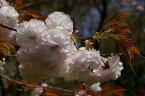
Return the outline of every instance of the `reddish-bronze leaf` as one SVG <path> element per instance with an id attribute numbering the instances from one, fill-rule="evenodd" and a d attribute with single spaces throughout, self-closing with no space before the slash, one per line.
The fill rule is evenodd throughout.
<path id="1" fill-rule="evenodd" d="M 66 92 L 60 90 L 54 89 L 44 88 L 44 92 L 43 92 L 42 96 L 65 96 L 66 94 Z"/>
<path id="2" fill-rule="evenodd" d="M 145 58 L 143 55 L 142 56 L 139 50 L 139 48 L 136 42 L 135 41 L 130 39 L 130 41 L 129 41 L 131 45 L 131 49 L 136 53 L 141 56 Z"/>
<path id="3" fill-rule="evenodd" d="M 127 45 L 126 49 L 127 48 L 126 50 L 130 50 L 133 51 L 139 55 L 145 57 L 142 55 L 141 55 L 139 50 L 138 46 L 135 41 L 129 38 L 124 35 L 119 35 L 117 36 L 119 39 L 120 43 L 125 44 Z M 131 60 L 131 59 L 130 58 L 130 60 Z"/>
<path id="4" fill-rule="evenodd" d="M 111 33 L 121 35 L 126 35 L 131 33 L 130 28 L 128 24 L 114 24 L 107 27 L 114 29 L 113 30 L 112 32 L 111 30 Z"/>
<path id="5" fill-rule="evenodd" d="M 134 60 L 134 52 L 141 56 L 142 56 L 140 53 L 140 52 L 137 45 L 134 40 L 132 40 L 124 35 L 117 35 L 117 38 L 122 49 L 124 53 L 124 54 L 126 57 L 131 68 L 134 73 L 135 73 L 133 69 L 132 65 L 131 65 Z"/>
<path id="6" fill-rule="evenodd" d="M 87 50 L 92 50 L 93 48 L 92 44 L 94 44 L 89 40 L 85 40 L 85 42 L 86 46 L 85 46 Z"/>
<path id="7" fill-rule="evenodd" d="M 81 83 L 78 87 L 78 88 L 74 90 L 74 95 L 72 96 L 77 96 L 78 93 L 83 90 L 86 92 L 88 88 L 88 85 L 85 83 Z M 84 95 L 88 95 L 86 94 L 81 94 Z"/>
<path id="8" fill-rule="evenodd" d="M 19 3 L 18 4 L 23 2 L 25 0 L 15 0 L 15 3 Z"/>
<path id="9" fill-rule="evenodd" d="M 4 31 L 7 29 L 10 30 L 8 26 L 8 28 L 4 26 L 0 25 L 0 32 L 1 30 L 0 37 L 0 59 L 1 61 L 4 57 L 4 54 L 8 54 L 9 53 L 14 54 L 16 51 L 15 47 L 10 43 L 11 42 L 6 41 L 8 37 L 4 35 L 6 34 L 2 33 Z"/>
<path id="10" fill-rule="evenodd" d="M 42 96 L 62 96 L 64 95 L 58 94 L 57 94 L 49 92 L 46 92 L 41 95 Z"/>
<path id="11" fill-rule="evenodd" d="M 10 81 L 8 79 L 7 82 L 6 80 L 4 84 L 5 88 L 11 87 L 10 86 L 14 83 Z M 3 74 L 4 76 L 11 79 L 13 77 L 9 74 Z"/>
<path id="12" fill-rule="evenodd" d="M 123 50 L 125 55 L 128 59 L 129 61 L 133 61 L 134 57 L 132 51 L 131 46 L 129 42 L 129 39 L 126 37 L 122 35 L 117 35 L 117 37 L 121 46 L 121 47 Z"/>
<path id="13" fill-rule="evenodd" d="M 10 42 L 1 40 L 0 43 L 0 52 L 5 54 L 9 54 L 9 53 L 13 54 L 16 53 L 16 49 L 15 48 Z"/>
<path id="14" fill-rule="evenodd" d="M 116 12 L 116 13 L 112 15 L 107 17 L 103 23 L 102 27 L 105 27 L 116 23 L 120 20 L 129 16 L 133 14 L 132 13 L 126 12 Z"/>
<path id="15" fill-rule="evenodd" d="M 132 15 L 132 13 L 124 12 L 118 12 L 112 15 L 107 17 L 103 23 L 102 28 L 100 32 L 101 32 L 103 38 L 103 34 L 105 38 L 110 37 L 114 38 L 118 40 L 121 47 L 124 53 L 125 57 L 126 57 L 131 68 L 134 73 L 135 74 L 134 70 L 132 66 L 133 60 L 134 62 L 134 52 L 143 57 L 145 57 L 141 55 L 138 47 L 134 40 L 132 40 L 126 36 L 131 33 L 131 32 L 130 28 L 128 24 L 118 24 L 118 21 L 131 15 Z M 95 39 L 99 39 L 97 37 L 99 36 L 96 36 Z M 106 67 L 108 65 L 105 65 L 105 69 Z"/>
<path id="16" fill-rule="evenodd" d="M 31 5 L 28 3 L 23 3 L 24 0 L 14 0 L 16 1 L 10 4 L 10 5 L 16 7 L 14 8 L 18 10 L 29 6 Z"/>
<path id="17" fill-rule="evenodd" d="M 105 85 L 102 87 L 101 96 L 124 96 L 123 93 L 123 92 L 127 90 L 119 86 L 113 85 Z"/>
<path id="18" fill-rule="evenodd" d="M 19 20 L 20 22 L 25 21 L 29 21 L 31 19 L 35 19 L 42 20 L 46 19 L 44 17 L 39 11 L 31 9 L 27 9 L 29 10 L 22 11 L 19 16 Z"/>
<path id="19" fill-rule="evenodd" d="M 131 68 L 135 75 L 135 72 L 132 66 L 132 62 L 134 61 L 134 54 L 131 48 L 131 45 L 129 41 L 129 38 L 128 38 L 124 36 L 118 35 L 117 37 L 119 41 L 120 47 L 121 45 L 122 50 L 124 53 L 124 54 L 126 57 Z"/>
<path id="20" fill-rule="evenodd" d="M 102 60 L 102 61 L 104 64 L 104 66 L 102 66 L 102 69 L 105 70 L 110 68 L 109 62 L 107 60 L 106 62 Z"/>
<path id="21" fill-rule="evenodd" d="M 30 6 L 30 4 L 28 3 L 24 3 L 22 4 L 18 4 L 16 7 L 16 9 L 20 9 Z"/>
<path id="22" fill-rule="evenodd" d="M 12 84 L 12 82 L 8 81 L 6 81 L 4 85 L 5 85 L 5 88 L 7 88 L 11 86 Z"/>

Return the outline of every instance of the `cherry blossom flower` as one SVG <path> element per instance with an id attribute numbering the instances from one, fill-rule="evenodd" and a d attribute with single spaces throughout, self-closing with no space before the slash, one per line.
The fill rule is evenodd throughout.
<path id="1" fill-rule="evenodd" d="M 105 58 L 104 59 L 103 57 L 102 62 L 98 68 L 93 70 L 91 74 L 90 73 L 90 78 L 95 79 L 97 80 L 95 81 L 100 81 L 101 82 L 106 81 L 112 79 L 114 80 L 121 76 L 121 72 L 123 68 L 122 64 L 123 66 L 122 62 L 118 61 L 120 60 L 118 55 L 116 55 L 111 57 Z"/>
<path id="2" fill-rule="evenodd" d="M 8 5 L 6 6 L 2 5 L 4 6 L 1 6 L 0 11 L 0 16 L 1 20 L 0 18 L 0 24 L 4 25 L 5 26 L 10 27 L 15 29 L 17 26 L 18 22 L 18 18 L 19 14 L 18 13 L 14 8 L 14 7 Z M 15 41 L 16 37 L 15 39 L 16 32 L 6 28 L 1 28 L 0 33 L 0 35 L 6 38 L 6 40 L 11 41 L 9 42 L 15 43 Z M 4 0 L 2 2 L 3 5 Z"/>
<path id="3" fill-rule="evenodd" d="M 119 56 L 114 56 L 106 58 L 100 56 L 100 55 L 99 51 L 91 50 L 93 51 L 83 50 L 79 50 L 73 53 L 70 53 L 70 56 L 67 58 L 66 63 L 62 68 L 62 71 L 60 71 L 60 77 L 66 78 L 65 79 L 66 81 L 70 81 L 75 80 L 83 81 L 88 83 L 97 82 L 101 82 L 106 81 L 111 79 L 115 80 L 116 79 L 121 75 L 121 71 L 123 68 L 122 64 L 119 60 Z M 65 70 L 67 71 L 64 71 Z"/>
<path id="4" fill-rule="evenodd" d="M 30 22 L 25 21 L 21 24 L 18 27 L 17 38 L 17 42 L 20 46 L 20 48 L 17 53 L 17 58 L 20 64 L 20 70 L 23 77 L 27 79 L 32 81 L 32 79 L 32 78 L 36 78 L 34 80 L 38 81 L 44 79 L 44 78 L 48 78 L 50 77 L 49 75 L 57 76 L 58 72 L 56 72 L 64 63 L 65 59 L 66 60 L 68 53 L 72 52 L 72 51 L 76 50 L 72 40 L 71 40 L 69 35 L 68 30 L 60 29 L 59 25 L 53 29 L 45 26 L 48 26 L 48 23 L 47 25 L 42 21 L 33 19 L 29 21 Z M 36 69 L 40 69 L 43 70 L 42 74 L 35 72 Z M 31 76 L 28 76 L 31 74 L 27 74 L 31 71 L 32 72 Z M 63 19 L 65 23 L 67 19 Z M 64 18 L 66 18 L 64 14 L 63 13 Z M 29 78 L 26 77 L 30 77 L 31 77 L 31 79 Z M 63 22 L 62 20 L 61 23 Z M 51 27 L 51 22 L 50 25 Z M 33 71 L 34 68 L 34 73 Z"/>
<path id="5" fill-rule="evenodd" d="M 17 19 L 19 15 L 15 9 L 13 8 L 15 7 L 9 6 L 2 6 L 0 9 L 0 19 L 1 17 L 0 22 L 1 24 L 14 28 L 15 28 L 16 25 L 18 21 Z"/>
<path id="6" fill-rule="evenodd" d="M 92 69 L 94 69 L 98 67 L 101 62 L 101 58 L 100 53 L 99 51 L 91 50 L 92 51 L 84 50 L 77 50 L 77 51 L 70 53 L 66 61 L 66 65 L 65 63 L 63 67 L 62 66 L 62 71 L 60 71 L 60 77 L 64 77 L 66 81 L 77 80 L 82 81 L 87 80 L 85 79 L 89 77 L 88 76 Z M 64 71 L 65 70 L 67 71 Z"/>
<path id="7" fill-rule="evenodd" d="M 44 35 L 46 31 L 45 31 L 47 27 L 46 26 L 44 22 L 39 20 L 33 19 L 32 18 L 29 22 L 25 21 L 19 25 L 17 29 L 18 29 L 17 34 L 17 42 L 20 46 L 24 46 L 29 43 L 42 42 L 43 36 Z"/>
<path id="8" fill-rule="evenodd" d="M 94 84 L 90 86 L 90 90 L 91 90 L 95 92 L 101 91 L 102 89 L 100 86 L 101 83 L 99 81 L 98 83 L 94 83 Z"/>
<path id="9" fill-rule="evenodd" d="M 121 74 L 121 70 L 123 69 L 122 64 L 119 60 L 119 56 L 114 56 L 107 58 L 105 58 L 101 56 L 99 51 L 94 50 L 86 50 L 85 48 L 81 48 L 77 51 L 75 47 L 72 40 L 70 38 L 70 33 L 72 32 L 73 28 L 72 22 L 69 16 L 68 16 L 61 12 L 55 12 L 50 14 L 46 20 L 46 23 L 42 21 L 33 19 L 29 21 L 25 21 L 18 26 L 17 39 L 17 41 L 20 46 L 20 48 L 17 53 L 17 58 L 20 65 L 19 67 L 21 74 L 25 80 L 39 82 L 45 79 L 49 79 L 52 77 L 64 78 L 66 81 L 70 81 L 75 80 L 89 82 L 96 82 L 101 81 L 99 82 L 105 81 L 111 79 L 117 79 Z"/>
<path id="10" fill-rule="evenodd" d="M 5 0 L 0 0 L 0 8 L 1 6 L 5 6 L 9 5 L 7 1 Z"/>
<path id="11" fill-rule="evenodd" d="M 71 34 L 73 30 L 73 23 L 68 15 L 67 15 L 62 12 L 54 12 L 49 15 L 48 16 L 46 20 L 46 25 L 47 23 L 48 28 L 55 29 L 55 28 L 62 29 L 66 30 L 67 33 Z"/>

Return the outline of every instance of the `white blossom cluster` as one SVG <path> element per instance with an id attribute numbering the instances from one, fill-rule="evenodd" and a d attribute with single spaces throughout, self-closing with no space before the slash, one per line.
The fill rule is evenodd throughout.
<path id="1" fill-rule="evenodd" d="M 121 74 L 121 70 L 123 69 L 122 64 L 119 60 L 119 56 L 115 56 L 107 58 L 100 56 L 100 52 L 95 50 L 86 50 L 85 48 L 81 48 L 77 51 L 73 43 L 70 38 L 70 34 L 72 33 L 73 29 L 73 23 L 68 15 L 63 14 L 65 13 L 59 12 L 54 12 L 49 15 L 45 21 L 46 22 L 42 21 L 33 19 L 29 21 L 25 21 L 21 24 L 18 27 L 17 37 L 17 41 L 20 46 L 20 48 L 17 53 L 17 57 L 19 62 L 21 63 L 20 68 L 21 73 L 23 77 L 30 81 L 40 81 L 44 79 L 48 79 L 53 76 L 54 77 L 64 78 L 66 81 L 79 80 L 79 81 L 92 82 L 105 81 L 111 79 L 117 79 Z M 104 63 L 104 62 L 108 62 L 108 66 L 109 66 L 107 69 L 103 69 Z"/>
<path id="2" fill-rule="evenodd" d="M 40 80 L 45 79 L 50 76 L 52 75 L 57 76 L 57 74 L 60 72 L 57 72 L 60 67 L 63 66 L 64 63 L 68 53 L 73 51 L 76 50 L 74 44 L 73 46 L 73 41 L 71 41 L 69 35 L 72 31 L 73 25 L 71 20 L 68 15 L 64 15 L 66 14 L 59 12 L 55 12 L 51 14 L 50 14 L 46 20 L 46 22 L 33 19 L 29 21 L 30 22 L 25 21 L 21 24 L 18 27 L 17 37 L 17 41 L 20 46 L 20 48 L 17 53 L 17 57 L 19 62 L 21 63 L 20 68 L 20 70 L 22 74 L 25 78 L 25 75 L 35 80 Z M 61 19 L 62 17 L 62 21 L 56 20 L 54 20 L 58 18 Z M 28 74 L 30 73 L 30 70 L 32 74 Z M 70 22 L 67 21 L 69 20 Z M 63 27 L 66 26 L 68 27 Z"/>
<path id="3" fill-rule="evenodd" d="M 8 4 L 3 0 L 1 0 L 0 17 L 1 18 L 0 23 L 9 27 L 15 28 L 17 30 L 16 35 L 16 42 L 20 47 L 16 54 L 18 62 L 20 63 L 19 68 L 20 71 L 22 76 L 25 80 L 38 82 L 43 80 L 45 79 L 49 79 L 52 77 L 64 78 L 66 81 L 70 81 L 75 80 L 89 82 L 100 82 L 112 79 L 116 79 L 121 75 L 121 71 L 123 68 L 122 64 L 120 61 L 119 56 L 114 56 L 106 58 L 101 56 L 99 51 L 94 50 L 87 50 L 84 48 L 79 48 L 79 50 L 76 49 L 76 47 L 70 37 L 73 31 L 73 23 L 68 15 L 65 14 L 61 12 L 54 12 L 48 15 L 48 16 L 45 21 L 38 20 L 34 19 L 32 19 L 29 21 L 23 21 L 22 23 L 18 23 L 17 19 L 19 15 L 15 9 Z"/>
<path id="4" fill-rule="evenodd" d="M 64 64 L 65 72 L 64 69 L 60 72 L 62 76 L 63 77 L 68 81 L 75 80 L 84 81 L 89 83 L 94 82 L 101 82 L 106 81 L 112 79 L 114 80 L 121 76 L 121 71 L 123 68 L 122 63 L 118 61 L 120 60 L 118 55 L 112 56 L 107 58 L 101 57 L 99 51 L 91 50 L 93 51 L 83 50 L 78 50 L 78 51 L 70 53 L 68 56 L 67 61 L 66 59 L 66 64 Z M 105 65 L 106 62 L 109 65 Z"/>
<path id="5" fill-rule="evenodd" d="M 89 51 L 83 48 L 80 49 L 82 50 L 78 50 L 74 52 L 72 52 L 68 54 L 68 58 L 67 58 L 62 70 L 60 73 L 60 77 L 62 74 L 62 78 L 63 76 L 67 81 L 76 80 L 84 81 L 85 79 L 85 81 L 90 77 L 88 77 L 90 73 L 93 69 L 98 68 L 98 67 L 101 63 L 101 59 L 100 52 L 98 51 L 94 51 L 96 50 Z M 64 69 L 65 67 L 65 71 Z"/>
<path id="6" fill-rule="evenodd" d="M 15 7 L 9 6 L 9 4 L 4 0 L 0 0 L 0 24 L 2 24 L 9 27 L 14 28 L 16 28 L 18 23 L 18 19 L 17 19 L 19 15 L 18 12 L 13 8 Z M 9 29 L 3 28 L 4 29 L 1 28 L 0 32 L 1 36 L 3 36 L 9 41 L 13 40 L 14 42 L 16 32 Z"/>

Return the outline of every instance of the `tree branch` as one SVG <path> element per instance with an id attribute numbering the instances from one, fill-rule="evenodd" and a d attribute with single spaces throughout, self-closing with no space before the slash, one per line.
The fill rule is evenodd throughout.
<path id="1" fill-rule="evenodd" d="M 46 87 L 38 85 L 31 85 L 21 82 L 17 81 L 2 75 L 0 75 L 0 77 L 4 79 L 15 83 L 19 85 L 28 87 L 33 88 L 43 88 L 54 89 L 62 91 L 69 93 L 73 93 L 73 91 L 61 88 L 60 88 L 49 86 Z"/>
<path id="2" fill-rule="evenodd" d="M 0 25 L 0 26 L 8 29 L 13 31 L 17 31 L 17 30 L 8 26 L 1 24 Z"/>
<path id="3" fill-rule="evenodd" d="M 89 37 L 77 37 L 76 39 L 80 40 L 84 40 L 93 39 L 93 37 L 91 36 Z"/>

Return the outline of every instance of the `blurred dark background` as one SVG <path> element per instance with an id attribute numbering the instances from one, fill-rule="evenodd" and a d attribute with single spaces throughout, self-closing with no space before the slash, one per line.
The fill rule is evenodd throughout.
<path id="1" fill-rule="evenodd" d="M 118 11 L 133 12 L 135 13 L 130 17 L 124 20 L 124 22 L 127 22 L 131 27 L 132 33 L 130 37 L 136 41 L 140 49 L 141 53 L 145 56 L 145 31 L 144 33 L 145 27 L 145 0 L 23 0 L 32 4 L 29 8 L 31 8 L 36 9 L 41 11 L 41 13 L 47 17 L 48 14 L 55 11 L 61 11 L 69 15 L 71 15 L 70 16 L 74 23 L 74 30 L 79 30 L 79 32 L 78 36 L 81 37 L 85 37 L 90 36 L 97 32 L 101 29 L 101 25 L 103 21 L 107 16 L 112 14 Z M 145 59 L 137 55 L 133 65 L 134 69 L 136 73 L 136 77 L 133 73 L 128 65 L 126 60 L 124 56 L 121 56 L 121 60 L 124 64 L 124 69 L 121 76 L 118 80 L 114 81 L 109 81 L 105 83 L 117 84 L 127 89 L 126 95 L 124 96 L 145 96 Z M 100 44 L 95 43 L 95 48 L 100 50 L 103 54 L 113 53 L 117 53 L 121 51 L 120 50 L 119 46 L 116 41 L 115 41 L 111 39 L 106 39 Z M 83 46 L 83 43 L 79 43 L 80 46 Z"/>

